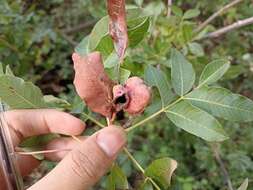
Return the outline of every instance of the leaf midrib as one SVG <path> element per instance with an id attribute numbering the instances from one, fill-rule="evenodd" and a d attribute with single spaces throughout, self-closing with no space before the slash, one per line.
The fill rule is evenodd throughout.
<path id="1" fill-rule="evenodd" d="M 14 87 L 12 90 L 18 97 L 19 97 L 27 103 L 33 107 L 31 108 L 37 109 L 35 108 L 39 108 L 38 107 L 24 97 L 18 93 L 15 89 Z M 4 85 L 6 89 L 7 87 L 7 90 L 9 86 L 3 83 L 2 82 L 3 87 Z"/>
<path id="2" fill-rule="evenodd" d="M 205 84 L 206 84 L 209 79 L 211 78 L 218 72 L 222 69 L 223 69 L 223 67 L 224 67 L 229 63 L 226 63 L 222 65 L 222 67 L 221 67 L 208 77 L 205 79 L 207 80 L 205 80 L 201 83 L 199 84 L 198 88 L 199 88 Z"/>
<path id="3" fill-rule="evenodd" d="M 236 110 L 243 111 L 251 113 L 253 113 L 253 111 L 242 109 L 237 107 L 233 107 L 225 104 L 221 104 L 217 102 L 210 101 L 202 99 L 194 98 L 185 97 L 184 99 L 186 100 L 190 100 L 202 102 L 216 105 L 223 107 L 232 109 Z"/>
<path id="4" fill-rule="evenodd" d="M 169 113 L 170 113 L 182 118 L 188 121 L 193 123 L 201 128 L 201 127 L 204 128 L 213 133 L 214 132 L 219 135 L 226 137 L 227 136 L 225 136 L 218 131 L 218 133 L 216 130 L 212 130 L 204 125 L 201 125 L 193 120 L 190 119 L 183 116 L 183 115 L 176 113 L 178 112 L 174 112 L 172 111 L 168 110 L 164 112 Z"/>

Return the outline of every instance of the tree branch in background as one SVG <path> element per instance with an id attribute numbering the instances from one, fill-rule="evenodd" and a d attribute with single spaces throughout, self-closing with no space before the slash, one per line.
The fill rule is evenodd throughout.
<path id="1" fill-rule="evenodd" d="M 242 27 L 245 26 L 252 24 L 253 24 L 253 17 L 248 18 L 243 20 L 240 20 L 230 25 L 224 27 L 220 29 L 219 29 L 216 31 L 209 33 L 205 36 L 202 38 L 215 38 L 220 36 L 228 32 Z"/>
<path id="2" fill-rule="evenodd" d="M 74 27 L 69 29 L 65 29 L 64 32 L 66 34 L 72 34 L 83 30 L 84 29 L 94 25 L 97 21 L 95 20 L 90 20 L 92 21 L 87 21 L 78 25 Z"/>
<path id="3" fill-rule="evenodd" d="M 224 164 L 219 152 L 219 150 L 217 146 L 217 144 L 213 144 L 212 146 L 211 144 L 211 148 L 214 155 L 216 161 L 219 165 L 222 173 L 223 173 L 225 183 L 227 184 L 228 188 L 228 190 L 234 190 L 232 184 L 231 180 Z"/>
<path id="4" fill-rule="evenodd" d="M 78 44 L 77 42 L 72 39 L 72 37 L 68 36 L 66 33 L 61 30 L 57 29 L 55 29 L 56 32 L 62 36 L 62 38 L 64 38 L 68 43 L 74 47 Z"/>
<path id="5" fill-rule="evenodd" d="M 171 16 L 171 12 L 172 0 L 168 0 L 167 3 L 167 8 L 168 6 L 167 11 L 167 17 L 170 17 Z"/>
<path id="6" fill-rule="evenodd" d="M 230 3 L 226 5 L 212 15 L 205 21 L 201 24 L 199 26 L 196 30 L 197 33 L 201 31 L 203 29 L 211 22 L 217 17 L 221 14 L 223 13 L 230 8 L 243 1 L 244 0 L 235 0 Z"/>

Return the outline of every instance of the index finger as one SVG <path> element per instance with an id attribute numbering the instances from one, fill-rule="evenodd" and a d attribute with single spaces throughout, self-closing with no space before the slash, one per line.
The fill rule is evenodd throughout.
<path id="1" fill-rule="evenodd" d="M 69 114 L 55 110 L 49 109 L 39 109 L 37 110 L 21 110 L 7 111 L 5 116 L 12 133 L 14 132 L 19 141 L 25 138 L 37 135 L 52 133 L 57 133 L 65 135 L 80 135 L 83 131 L 85 129 L 85 125 L 82 121 L 75 117 Z"/>

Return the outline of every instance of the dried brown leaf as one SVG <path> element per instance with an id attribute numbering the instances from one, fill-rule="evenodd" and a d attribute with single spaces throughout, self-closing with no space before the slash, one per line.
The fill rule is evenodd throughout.
<path id="1" fill-rule="evenodd" d="M 90 109 L 95 112 L 99 113 L 104 116 L 111 118 L 113 110 L 112 95 L 112 89 L 115 83 L 109 78 L 105 72 L 102 61 L 101 55 L 98 51 L 85 56 L 81 56 L 77 53 L 73 53 L 72 58 L 74 63 L 75 75 L 74 83 L 76 90 L 78 94 L 85 102 Z"/>
<path id="2" fill-rule="evenodd" d="M 121 61 L 123 60 L 128 43 L 127 25 L 126 20 L 125 0 L 107 0 L 108 13 L 110 18 L 109 27 L 109 32 L 114 42 L 114 43 L 116 50 L 117 53 Z"/>

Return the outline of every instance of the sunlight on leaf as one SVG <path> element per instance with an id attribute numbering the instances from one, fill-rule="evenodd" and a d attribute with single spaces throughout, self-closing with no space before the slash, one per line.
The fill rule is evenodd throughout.
<path id="1" fill-rule="evenodd" d="M 248 186 L 248 178 L 246 178 L 239 188 L 236 190 L 247 190 Z"/>
<path id="2" fill-rule="evenodd" d="M 0 75 L 3 75 L 4 73 L 3 69 L 3 65 L 1 61 L 0 64 Z"/>

